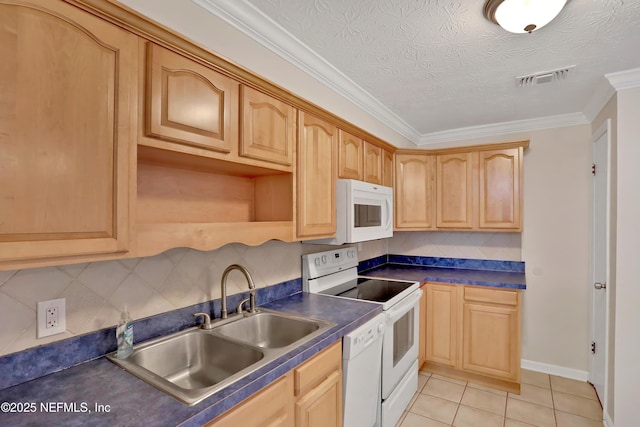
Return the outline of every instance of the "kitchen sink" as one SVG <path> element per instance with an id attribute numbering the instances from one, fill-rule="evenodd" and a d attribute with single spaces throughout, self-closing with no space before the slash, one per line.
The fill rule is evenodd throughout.
<path id="1" fill-rule="evenodd" d="M 272 312 L 261 312 L 221 326 L 217 328 L 217 332 L 224 336 L 231 337 L 235 337 L 239 340 L 255 345 L 262 348 L 279 348 L 288 346 L 320 329 L 322 325 L 320 322 L 308 319 L 279 314 Z"/>
<path id="2" fill-rule="evenodd" d="M 106 357 L 127 371 L 188 405 L 193 405 L 274 361 L 296 347 L 313 339 L 335 325 L 334 323 L 309 319 L 273 311 L 261 311 L 257 313 L 231 316 L 209 330 L 195 327 L 134 346 L 134 352 L 126 359 L 117 359 L 114 352 Z"/>

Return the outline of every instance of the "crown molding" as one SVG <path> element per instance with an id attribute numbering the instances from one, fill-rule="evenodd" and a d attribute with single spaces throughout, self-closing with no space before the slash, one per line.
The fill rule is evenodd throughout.
<path id="1" fill-rule="evenodd" d="M 588 102 L 583 109 L 584 114 L 589 122 L 592 122 L 616 92 L 616 91 L 606 78 L 602 78 L 595 87 L 592 95 Z"/>
<path id="2" fill-rule="evenodd" d="M 418 146 L 515 133 L 552 128 L 587 124 L 591 122 L 616 91 L 640 86 L 640 68 L 607 74 L 603 77 L 611 84 L 604 83 L 598 86 L 582 112 L 475 126 L 422 134 L 361 87 L 301 41 L 246 0 L 191 0 L 196 4 L 226 22 L 270 51 L 353 103 L 393 130 Z"/>
<path id="3" fill-rule="evenodd" d="M 220 18 L 275 54 L 314 78 L 340 95 L 346 98 L 401 135 L 415 143 L 419 142 L 420 134 L 416 129 L 403 120 L 374 97 L 310 48 L 304 43 L 248 2 L 240 0 L 233 1 L 221 0 L 191 0 L 197 5 Z"/>
<path id="4" fill-rule="evenodd" d="M 640 68 L 635 68 L 637 69 L 632 69 L 623 71 L 605 74 L 605 77 L 613 87 L 617 91 L 639 87 L 640 87 Z"/>
<path id="5" fill-rule="evenodd" d="M 492 136 L 546 129 L 587 124 L 590 122 L 583 113 L 573 113 L 569 114 L 551 116 L 507 122 L 475 126 L 425 134 L 421 136 L 418 145 L 422 146 L 426 145 Z"/>

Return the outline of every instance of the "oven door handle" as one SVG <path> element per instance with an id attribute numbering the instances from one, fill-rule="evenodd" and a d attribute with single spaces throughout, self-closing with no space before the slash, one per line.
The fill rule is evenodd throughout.
<path id="1" fill-rule="evenodd" d="M 422 295 L 423 291 L 419 289 L 404 299 L 398 304 L 386 311 L 387 321 L 393 323 L 399 319 L 409 311 L 411 307 L 418 303 Z"/>

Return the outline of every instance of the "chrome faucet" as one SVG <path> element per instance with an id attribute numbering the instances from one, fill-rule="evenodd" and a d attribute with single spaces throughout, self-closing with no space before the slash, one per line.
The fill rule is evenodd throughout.
<path id="1" fill-rule="evenodd" d="M 249 312 L 254 314 L 255 310 L 255 285 L 252 278 L 250 274 L 245 267 L 237 264 L 232 264 L 225 269 L 222 276 L 221 283 L 221 318 L 224 319 L 228 318 L 227 312 L 226 289 L 226 282 L 228 274 L 233 270 L 239 270 L 245 277 L 248 283 L 250 291 L 250 299 L 249 297 L 250 305 Z M 246 301 L 244 301 L 238 306 L 241 311 L 242 304 Z"/>

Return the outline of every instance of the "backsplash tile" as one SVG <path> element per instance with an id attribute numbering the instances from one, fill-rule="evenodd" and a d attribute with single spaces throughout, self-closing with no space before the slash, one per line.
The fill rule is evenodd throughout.
<path id="1" fill-rule="evenodd" d="M 0 378 L 0 390 L 33 379 L 97 358 L 116 350 L 115 329 L 112 325 L 86 334 L 70 337 L 63 341 L 57 341 L 45 346 L 40 346 L 0 357 L 0 371 L 4 373 Z M 213 317 L 220 317 L 221 309 L 221 300 L 217 299 L 143 318 L 133 322 L 134 342 L 139 343 L 191 327 L 200 322 L 192 315 L 197 312 L 213 313 Z M 302 288 L 301 278 L 295 279 L 257 290 L 255 303 L 259 306 L 301 292 Z M 248 296 L 248 292 L 228 296 L 229 314 L 233 313 L 240 301 Z M 0 307 L 4 304 L 0 295 Z"/>
<path id="2" fill-rule="evenodd" d="M 502 233 L 458 232 L 426 231 L 424 232 L 395 232 L 393 238 L 389 239 L 388 248 L 388 253 L 396 254 L 450 258 L 491 259 L 497 260 L 522 261 L 521 238 L 521 233 L 506 232 Z"/>
<path id="3" fill-rule="evenodd" d="M 113 326 L 118 322 L 122 308 L 127 304 L 134 320 L 220 298 L 220 280 L 225 267 L 235 263 L 243 265 L 250 271 L 258 289 L 299 278 L 301 274 L 300 257 L 304 254 L 336 248 L 328 246 L 270 241 L 254 248 L 234 242 L 214 251 L 203 252 L 179 247 L 151 257 L 0 272 L 0 356 Z M 393 238 L 364 242 L 358 252 L 359 260 L 369 260 L 391 253 L 421 256 L 510 260 L 521 261 L 520 233 L 403 232 L 396 232 Z M 36 340 L 36 302 L 61 297 L 67 298 L 67 329 L 65 333 Z M 247 291 L 247 286 L 243 276 L 235 270 L 229 275 L 228 296 Z"/>
<path id="4" fill-rule="evenodd" d="M 220 298 L 220 279 L 225 268 L 234 262 L 243 265 L 250 271 L 257 287 L 261 288 L 299 278 L 301 274 L 300 270 L 301 244 L 271 241 L 256 247 L 250 247 L 240 244 L 229 244 L 217 250 L 204 252 L 186 248 L 177 248 L 152 257 L 78 264 L 0 272 L 0 356 L 116 325 L 120 317 L 120 313 L 126 306 L 134 320 Z M 66 297 L 67 329 L 65 333 L 40 339 L 36 339 L 36 313 L 37 301 Z M 228 295 L 246 292 L 248 287 L 242 275 L 235 270 L 229 275 Z"/>

